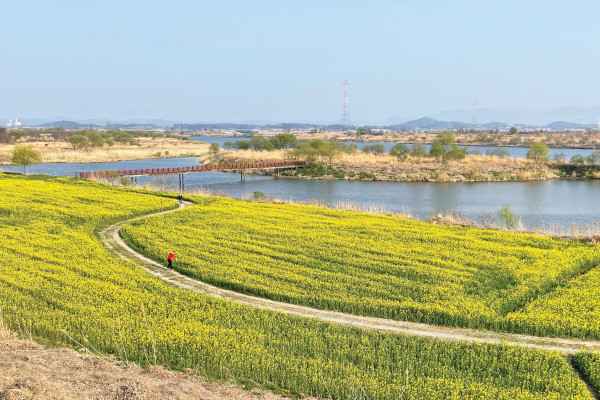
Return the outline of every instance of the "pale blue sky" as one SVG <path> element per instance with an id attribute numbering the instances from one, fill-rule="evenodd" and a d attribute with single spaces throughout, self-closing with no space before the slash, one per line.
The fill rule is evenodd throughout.
<path id="1" fill-rule="evenodd" d="M 74 119 L 105 118 L 112 120 L 162 118 L 177 121 L 244 121 L 251 120 L 340 122 L 344 78 L 349 79 L 352 122 L 383 122 L 393 116 L 418 117 L 452 109 L 469 109 L 475 99 L 484 108 L 546 109 L 563 106 L 592 107 L 600 105 L 599 1 L 507 0 L 306 1 L 232 1 L 68 1 L 0 0 L 0 116 L 52 118 L 62 116 Z"/>

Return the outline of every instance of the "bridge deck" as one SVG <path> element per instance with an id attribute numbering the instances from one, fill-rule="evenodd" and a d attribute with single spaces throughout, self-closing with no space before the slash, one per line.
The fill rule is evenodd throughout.
<path id="1" fill-rule="evenodd" d="M 78 172 L 76 176 L 84 179 L 95 178 L 107 178 L 130 177 L 169 175 L 180 175 L 184 174 L 214 171 L 240 171 L 260 169 L 282 169 L 303 167 L 307 164 L 304 162 L 268 162 L 264 163 L 232 164 L 213 164 L 194 166 L 183 167 L 165 168 L 139 169 L 129 170 L 101 171 L 85 172 Z"/>

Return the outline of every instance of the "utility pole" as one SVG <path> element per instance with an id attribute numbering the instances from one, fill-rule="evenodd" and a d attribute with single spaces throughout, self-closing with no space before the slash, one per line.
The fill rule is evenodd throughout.
<path id="1" fill-rule="evenodd" d="M 342 109 L 341 125 L 344 126 L 348 127 L 351 125 L 350 114 L 349 102 L 348 87 L 348 80 L 346 79 L 343 84 L 344 86 L 344 97 Z"/>

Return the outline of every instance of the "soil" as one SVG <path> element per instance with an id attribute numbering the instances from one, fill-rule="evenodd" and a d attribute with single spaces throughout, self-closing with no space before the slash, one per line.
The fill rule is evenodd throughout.
<path id="1" fill-rule="evenodd" d="M 0 335 L 0 400 L 83 399 L 140 400 L 158 399 L 162 400 L 171 399 L 189 400 L 194 399 L 216 400 L 220 399 L 231 400 L 235 399 L 248 400 L 280 400 L 285 399 L 269 392 L 259 391 L 248 391 L 233 382 L 229 384 L 210 383 L 195 375 L 178 372 L 169 371 L 161 367 L 142 368 L 133 364 L 127 365 L 67 349 L 48 349 L 35 343 L 16 339 L 9 334 Z"/>

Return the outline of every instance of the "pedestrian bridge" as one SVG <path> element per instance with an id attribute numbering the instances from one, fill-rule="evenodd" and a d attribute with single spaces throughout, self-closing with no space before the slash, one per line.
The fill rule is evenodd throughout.
<path id="1" fill-rule="evenodd" d="M 278 175 L 279 170 L 300 168 L 306 166 L 306 162 L 302 161 L 287 161 L 283 162 L 242 163 L 230 164 L 208 164 L 196 166 L 165 168 L 140 169 L 105 171 L 102 170 L 89 172 L 80 172 L 76 173 L 76 177 L 89 180 L 104 179 L 111 179 L 131 176 L 132 180 L 138 177 L 151 176 L 174 175 L 180 175 L 180 187 L 184 187 L 184 174 L 216 171 L 225 172 L 240 172 L 241 181 L 245 181 L 244 172 L 250 170 L 263 170 L 270 169 L 275 171 L 275 175 Z"/>

